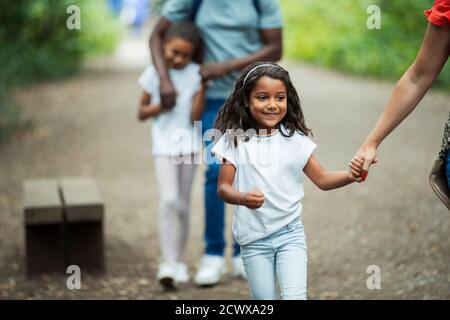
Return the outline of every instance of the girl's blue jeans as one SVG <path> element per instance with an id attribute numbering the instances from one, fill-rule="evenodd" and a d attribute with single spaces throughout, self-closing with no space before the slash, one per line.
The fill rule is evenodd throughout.
<path id="1" fill-rule="evenodd" d="M 218 195 L 217 191 L 217 187 L 220 165 L 216 161 L 212 161 L 210 152 L 213 146 L 212 141 L 205 141 L 205 149 L 208 159 L 208 164 L 205 175 L 204 197 L 205 205 L 205 232 L 204 237 L 206 244 L 205 253 L 211 255 L 224 255 L 225 243 L 224 233 L 225 223 L 225 205 Z M 202 116 L 202 135 L 207 130 L 213 128 L 214 122 L 218 111 L 225 101 L 224 99 L 213 99 L 207 98 L 206 103 L 205 110 Z M 235 256 L 240 254 L 240 246 L 234 241 L 233 254 Z"/>
<path id="2" fill-rule="evenodd" d="M 299 217 L 291 223 L 287 225 L 278 231 L 267 237 L 242 246 L 241 251 L 244 267 L 246 272 L 252 297 L 258 300 L 273 300 L 277 298 L 276 280 L 278 279 L 280 290 L 280 297 L 284 300 L 306 300 L 307 294 L 307 251 L 306 238 L 303 225 Z"/>

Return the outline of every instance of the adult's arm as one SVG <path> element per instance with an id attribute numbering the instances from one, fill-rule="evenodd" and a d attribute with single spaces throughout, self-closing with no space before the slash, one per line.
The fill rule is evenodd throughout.
<path id="1" fill-rule="evenodd" d="M 162 16 L 159 19 L 150 36 L 149 44 L 153 62 L 157 71 L 160 81 L 160 95 L 161 105 L 163 109 L 167 109 L 172 107 L 175 105 L 176 97 L 176 93 L 173 85 L 170 79 L 167 68 L 165 64 L 163 53 L 163 42 L 164 36 L 166 32 L 171 26 L 171 22 Z"/>
<path id="2" fill-rule="evenodd" d="M 281 27 L 276 29 L 266 29 L 260 30 L 262 40 L 264 45 L 261 49 L 254 53 L 246 57 L 239 59 L 234 59 L 229 61 L 230 68 L 233 70 L 240 70 L 252 63 L 259 61 L 277 61 L 281 59 L 282 53 L 282 31 Z"/>
<path id="3" fill-rule="evenodd" d="M 438 27 L 429 23 L 419 52 L 415 60 L 397 83 L 391 96 L 383 112 L 374 127 L 355 156 L 364 159 L 363 172 L 367 173 L 371 164 L 377 162 L 376 155 L 377 149 L 381 143 L 416 107 L 439 74 L 448 58 L 450 51 L 450 27 Z"/>
<path id="4" fill-rule="evenodd" d="M 273 29 L 261 29 L 260 31 L 263 47 L 259 50 L 245 57 L 241 58 L 233 59 L 222 62 L 212 62 L 202 66 L 201 71 L 202 78 L 206 80 L 212 79 L 223 76 L 233 71 L 242 69 L 252 63 L 259 61 L 273 61 L 275 62 L 281 59 L 282 53 L 282 28 L 275 28 Z"/>

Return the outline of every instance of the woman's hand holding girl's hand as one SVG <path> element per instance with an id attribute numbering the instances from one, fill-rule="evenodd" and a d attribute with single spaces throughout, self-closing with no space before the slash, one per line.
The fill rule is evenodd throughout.
<path id="1" fill-rule="evenodd" d="M 363 168 L 364 161 L 359 158 L 355 157 L 350 161 L 349 166 L 349 171 L 348 176 L 351 181 L 356 182 L 361 182 L 365 180 L 365 177 L 363 171 L 362 172 Z"/>
<path id="2" fill-rule="evenodd" d="M 244 194 L 243 201 L 243 205 L 251 209 L 255 209 L 259 208 L 263 205 L 264 201 L 264 195 L 258 188 L 254 188 L 254 189 Z"/>
<path id="3" fill-rule="evenodd" d="M 363 159 L 362 176 L 362 181 L 366 181 L 365 180 L 368 174 L 369 168 L 372 164 L 374 164 L 378 162 L 377 155 L 377 147 L 375 144 L 371 143 L 364 143 L 363 145 L 353 158 Z"/>

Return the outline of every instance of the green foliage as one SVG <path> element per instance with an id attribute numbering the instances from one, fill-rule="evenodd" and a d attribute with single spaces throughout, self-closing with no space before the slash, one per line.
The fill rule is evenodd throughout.
<path id="1" fill-rule="evenodd" d="M 285 23 L 284 34 L 285 53 L 289 57 L 308 61 L 354 74 L 374 76 L 382 78 L 398 79 L 414 60 L 423 38 L 427 23 L 423 11 L 432 6 L 433 0 L 420 1 L 414 0 L 344 0 L 340 1 L 294 0 L 281 0 L 283 15 Z M 381 29 L 375 29 L 371 30 L 367 28 L 367 20 L 373 12 L 368 13 L 367 8 L 372 4 L 380 6 L 381 12 Z M 450 85 L 450 78 L 447 67 L 437 81 L 438 85 Z"/>
<path id="2" fill-rule="evenodd" d="M 114 19 L 110 13 L 105 8 L 105 1 L 79 0 L 76 2 L 81 2 L 82 18 L 82 22 L 79 45 L 83 53 L 90 55 L 97 54 L 111 53 L 115 47 L 119 39 L 120 31 L 120 25 L 118 20 Z"/>
<path id="3" fill-rule="evenodd" d="M 16 0 L 14 1 L 0 1 L 0 60 L 2 64 L 0 71 L 0 139 L 5 136 L 14 122 L 18 120 L 17 110 L 6 94 L 8 88 L 15 85 L 31 83 L 43 79 L 55 79 L 73 74 L 79 67 L 82 60 L 86 55 L 111 52 L 118 40 L 119 32 L 119 23 L 107 12 L 106 1 L 94 0 Z M 80 9 L 81 29 L 69 30 L 66 23 L 72 12 L 67 13 L 67 8 L 71 5 L 77 5 Z"/>
<path id="4" fill-rule="evenodd" d="M 26 83 L 42 79 L 55 78 L 73 73 L 78 68 L 83 57 L 88 54 L 110 52 L 114 47 L 118 39 L 119 24 L 109 15 L 104 1 L 76 0 L 20 0 L 16 1 L 1 1 L 0 6 L 0 55 L 1 61 L 8 61 L 7 68 L 0 69 L 0 79 L 10 84 Z M 70 15 L 66 10 L 72 4 L 79 6 L 81 15 L 81 30 L 69 30 L 65 24 Z"/>

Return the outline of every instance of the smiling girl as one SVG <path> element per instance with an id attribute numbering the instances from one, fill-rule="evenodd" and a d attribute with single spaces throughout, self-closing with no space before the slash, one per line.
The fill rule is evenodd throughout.
<path id="1" fill-rule="evenodd" d="M 245 69 L 236 83 L 234 91 L 219 112 L 215 127 L 223 134 L 212 150 L 213 154 L 222 161 L 218 183 L 218 194 L 225 202 L 235 205 L 233 225 L 233 235 L 241 247 L 242 256 L 253 299 L 275 299 L 277 295 L 276 290 L 276 278 L 279 279 L 281 299 L 306 299 L 307 275 L 307 250 L 305 234 L 301 217 L 302 207 L 304 172 L 321 190 L 329 190 L 345 186 L 353 182 L 361 182 L 362 160 L 352 159 L 349 171 L 325 171 L 313 154 L 316 144 L 308 138 L 310 131 L 306 126 L 299 98 L 286 70 L 274 63 L 256 63 Z"/>

